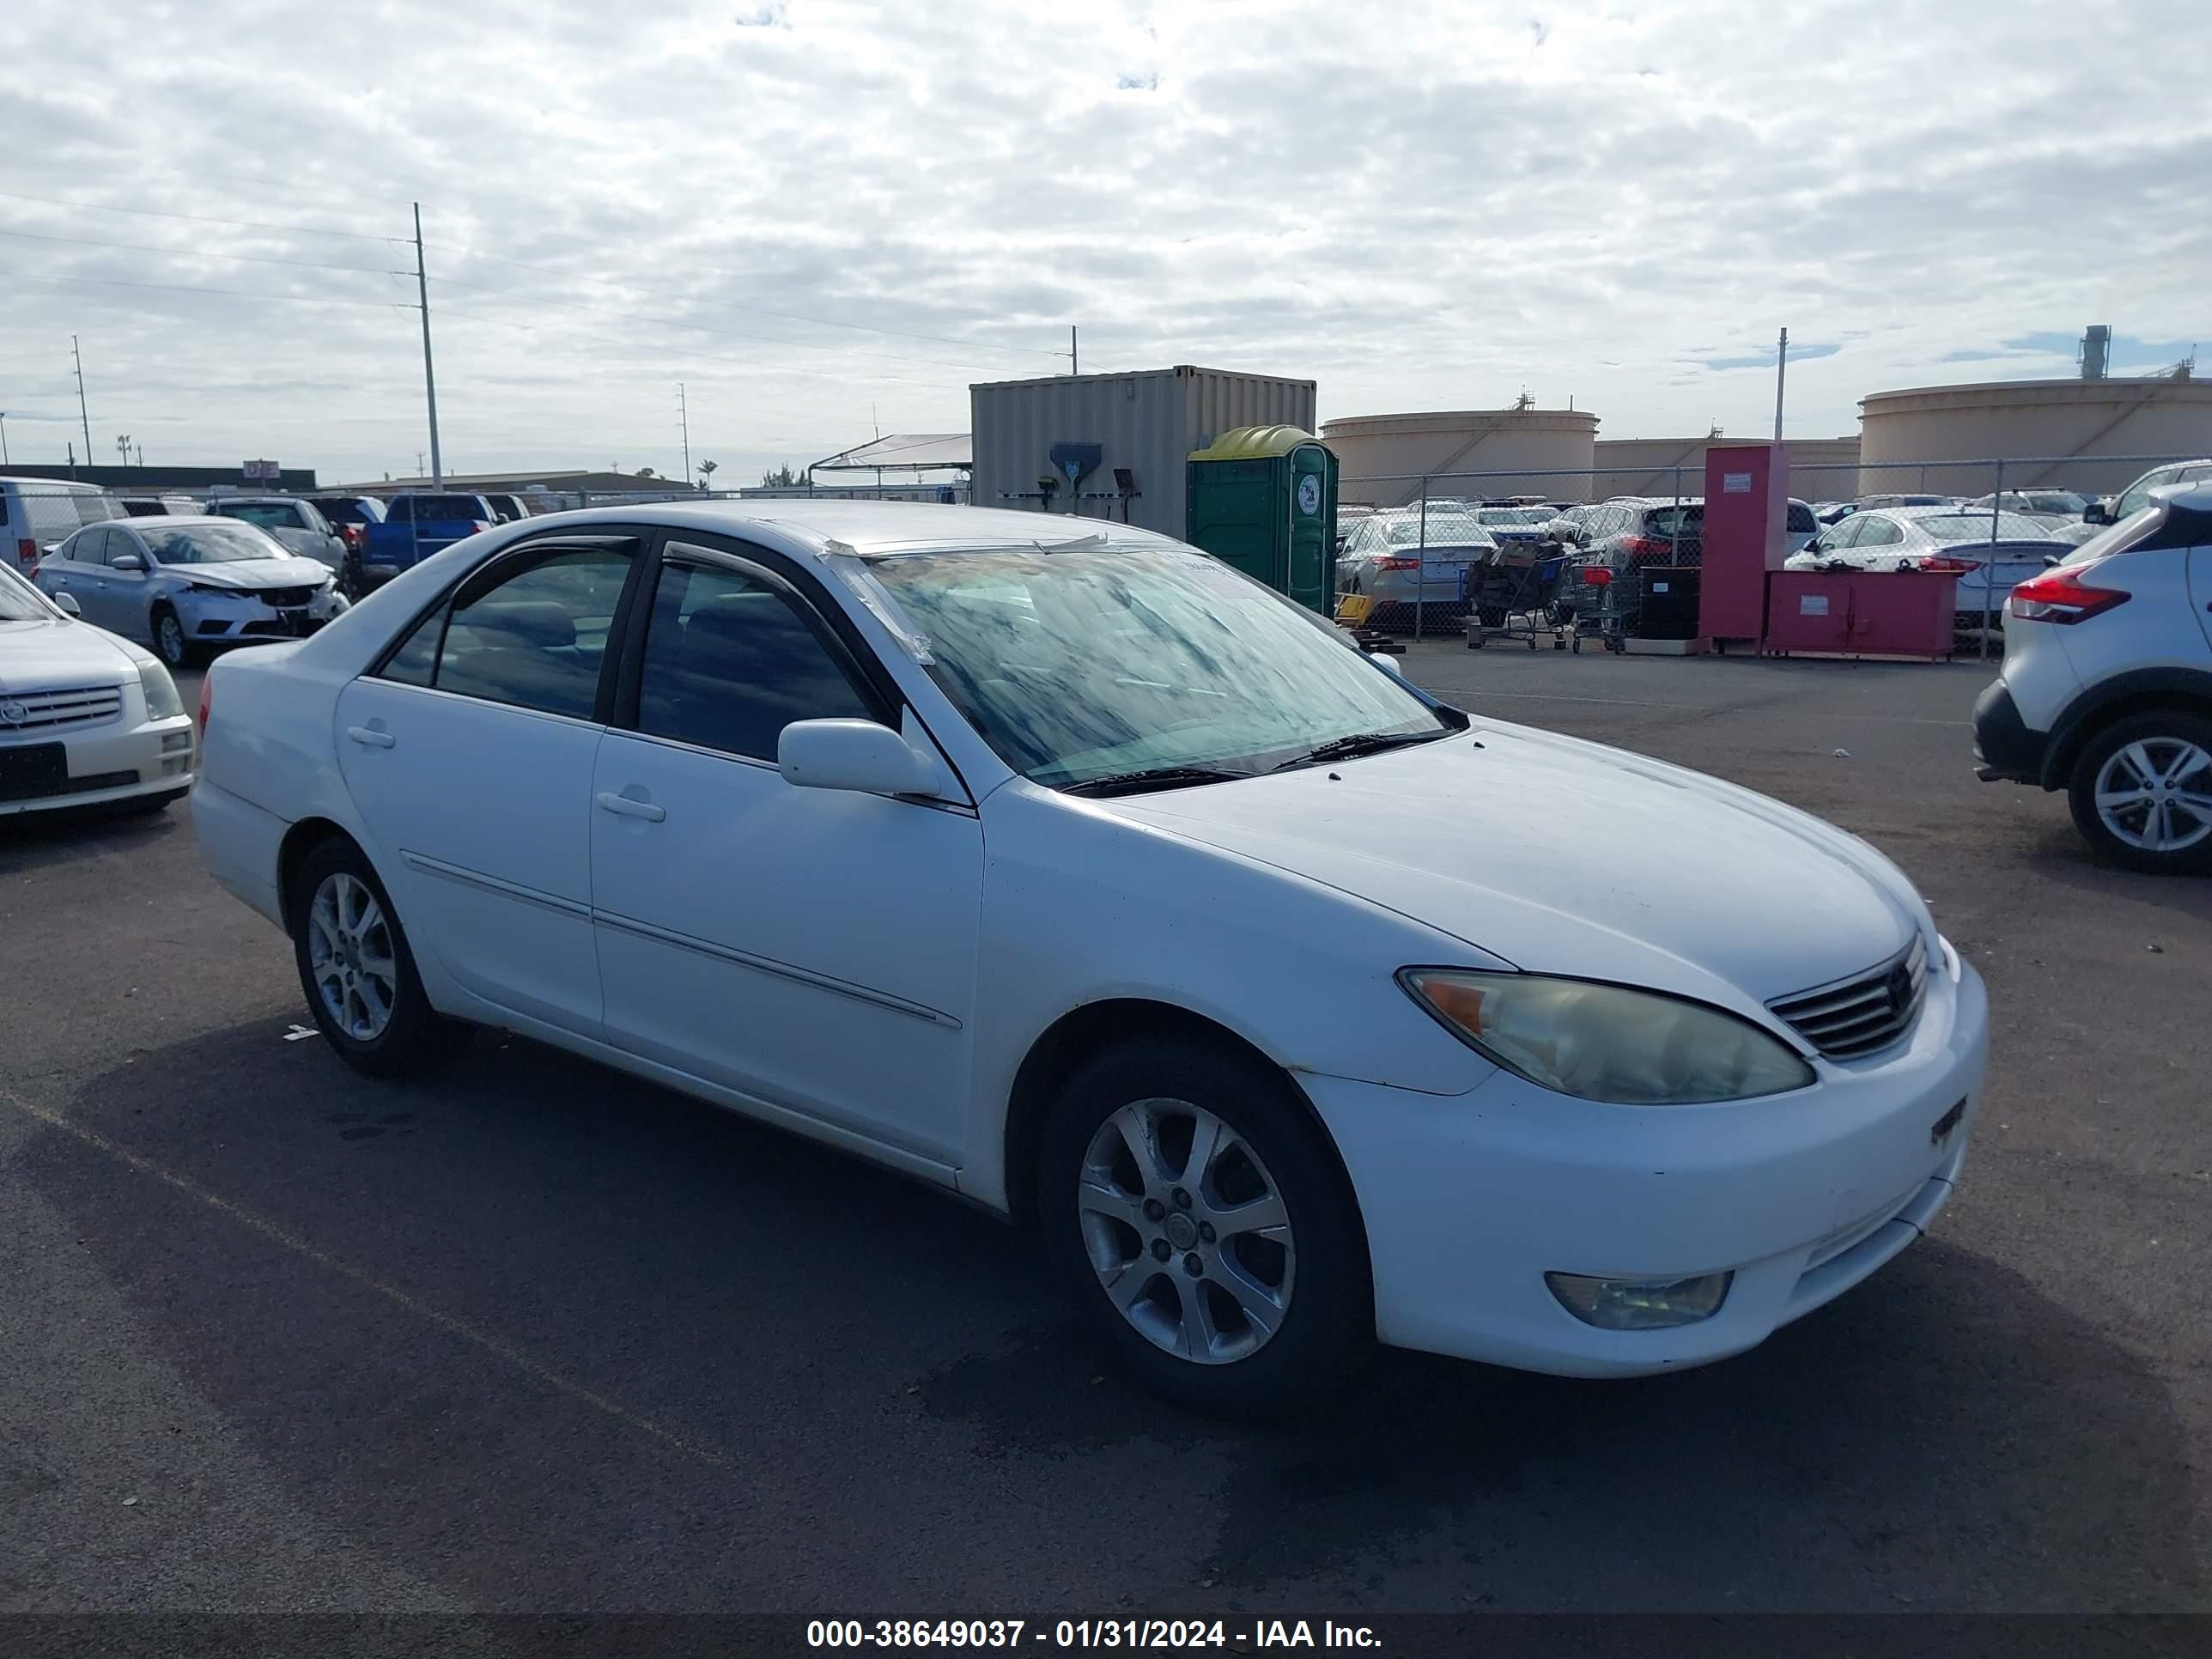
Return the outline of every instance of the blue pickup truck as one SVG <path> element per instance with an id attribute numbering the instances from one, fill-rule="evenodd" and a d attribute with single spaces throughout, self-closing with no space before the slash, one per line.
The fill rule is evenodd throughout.
<path id="1" fill-rule="evenodd" d="M 389 500 L 384 521 L 364 524 L 357 570 L 350 585 L 357 592 L 374 586 L 455 542 L 494 526 L 501 517 L 480 494 L 398 494 Z"/>

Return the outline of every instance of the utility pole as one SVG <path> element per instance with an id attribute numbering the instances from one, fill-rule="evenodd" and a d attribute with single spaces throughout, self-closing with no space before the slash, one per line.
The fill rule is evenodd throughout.
<path id="1" fill-rule="evenodd" d="M 118 434 L 117 442 L 123 466 L 128 467 L 131 463 L 131 438 L 126 434 Z"/>
<path id="2" fill-rule="evenodd" d="M 427 283 L 419 202 L 413 204 L 416 252 L 417 260 L 418 293 L 422 323 L 432 480 L 434 490 L 443 490 L 441 456 L 435 399 L 429 310 L 427 295 Z"/>
<path id="3" fill-rule="evenodd" d="M 1775 443 L 1779 444 L 1783 440 L 1784 387 L 1786 371 L 1788 334 L 1786 327 L 1780 330 L 1778 349 L 1777 392 L 1774 436 Z"/>
<path id="4" fill-rule="evenodd" d="M 143 443 L 134 444 L 137 465 L 143 468 L 145 465 L 143 449 Z"/>
<path id="5" fill-rule="evenodd" d="M 4 434 L 4 428 L 5 410 L 0 410 L 0 466 L 10 465 L 6 448 Z"/>
<path id="6" fill-rule="evenodd" d="M 1071 378 L 1079 376 L 1079 358 L 1077 326 L 1071 325 L 1070 332 L 1071 343 Z"/>
<path id="7" fill-rule="evenodd" d="M 682 435 L 683 459 L 684 469 L 682 475 L 688 486 L 694 476 L 691 469 L 688 433 L 688 409 L 684 383 L 678 382 L 679 422 Z"/>
<path id="8" fill-rule="evenodd" d="M 86 411 L 86 401 L 78 337 L 72 333 L 72 351 L 80 402 L 81 422 L 87 450 L 86 461 L 89 465 L 94 451 L 89 434 L 88 416 Z"/>

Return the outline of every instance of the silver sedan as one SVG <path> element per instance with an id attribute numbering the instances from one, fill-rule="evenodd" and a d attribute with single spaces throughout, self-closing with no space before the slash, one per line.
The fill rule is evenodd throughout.
<path id="1" fill-rule="evenodd" d="M 188 667 L 214 646 L 266 641 L 308 635 L 348 608 L 331 570 L 316 560 L 294 554 L 252 524 L 212 515 L 122 520 L 80 528 L 41 561 L 36 584 L 66 611 L 124 637 L 149 643 L 171 668 Z"/>
<path id="2" fill-rule="evenodd" d="M 1471 586 L 1470 574 L 1490 562 L 1498 551 L 1498 539 L 1464 507 L 1438 508 L 1432 505 L 1425 516 L 1419 508 L 1383 511 L 1361 521 L 1347 538 L 1337 566 L 1340 592 L 1371 598 L 1370 620 L 1379 625 L 1411 621 L 1416 602 L 1437 619 L 1466 614 Z"/>
<path id="3" fill-rule="evenodd" d="M 2018 514 L 1945 505 L 1861 510 L 1824 531 L 1801 551 L 1788 557 L 1784 568 L 1793 570 L 1856 569 L 1871 571 L 1948 570 L 1958 577 L 1954 604 L 1961 624 L 1978 625 L 1985 614 L 1997 628 L 2011 587 L 2034 576 L 2069 550 L 2042 525 Z"/>

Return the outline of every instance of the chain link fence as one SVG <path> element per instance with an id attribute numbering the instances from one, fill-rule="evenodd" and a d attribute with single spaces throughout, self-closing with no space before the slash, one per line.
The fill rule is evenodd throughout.
<path id="1" fill-rule="evenodd" d="M 1597 633 L 1613 647 L 1638 634 L 1649 572 L 1702 566 L 1705 470 L 1702 464 L 1658 469 L 1645 475 L 1648 494 L 1601 496 L 1595 493 L 1620 477 L 1620 466 L 1344 476 L 1341 482 L 1335 593 L 1363 601 L 1364 625 L 1423 640 L 1464 625 Z M 1988 658 L 2001 640 L 2008 573 L 2027 558 L 2061 558 L 2101 527 L 2138 509 L 2153 471 L 2201 461 L 2212 478 L 2212 461 L 2201 454 L 2099 455 L 2093 457 L 2020 456 L 1931 461 L 1815 463 L 1790 467 L 1788 545 L 1792 554 L 1836 568 L 1918 568 L 1928 554 L 1903 544 L 1888 553 L 1844 528 L 1859 512 L 1889 507 L 1954 507 L 1941 517 L 1942 564 L 1960 576 L 1958 636 Z M 2137 479 L 2118 496 L 2067 487 L 2068 466 L 2105 481 L 2119 475 Z M 1986 532 L 1953 520 L 1985 517 Z"/>

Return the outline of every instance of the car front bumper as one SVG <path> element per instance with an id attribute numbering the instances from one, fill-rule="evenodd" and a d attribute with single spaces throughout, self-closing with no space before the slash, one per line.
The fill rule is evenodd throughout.
<path id="1" fill-rule="evenodd" d="M 301 637 L 312 634 L 346 610 L 349 603 L 333 585 L 311 588 L 303 604 L 273 605 L 256 592 L 242 590 L 234 593 L 189 590 L 176 596 L 174 603 L 188 637 L 197 643 L 253 642 Z"/>
<path id="2" fill-rule="evenodd" d="M 148 720 L 143 695 L 135 684 L 125 687 L 123 714 L 104 724 L 42 735 L 35 732 L 0 741 L 0 748 L 19 756 L 32 749 L 58 743 L 64 750 L 66 776 L 56 784 L 11 783 L 0 787 L 0 817 L 45 811 L 66 811 L 125 802 L 151 796 L 183 794 L 195 781 L 192 721 L 187 714 Z M 9 776 L 12 769 L 0 763 L 0 777 Z"/>
<path id="3" fill-rule="evenodd" d="M 1869 1276 L 1918 1237 L 1955 1187 L 1978 1109 L 1987 1054 L 1987 1000 L 1979 977 L 1947 946 L 1911 1036 L 1887 1054 L 1845 1066 L 1816 1061 L 1820 1083 L 1794 1094 L 1729 1104 L 1655 1108 L 1607 1106 L 1554 1095 L 1501 1072 L 1464 1097 L 1437 1097 L 1332 1077 L 1300 1079 L 1337 1143 L 1361 1204 L 1370 1248 L 1378 1336 L 1387 1343 L 1552 1374 L 1617 1377 L 1687 1368 L 1741 1352 Z M 1600 1329 L 1569 1313 L 1546 1285 L 1549 1272 L 1645 1282 L 1726 1273 L 1734 1277 L 1719 1310 L 1698 1322 L 1650 1330 Z"/>

